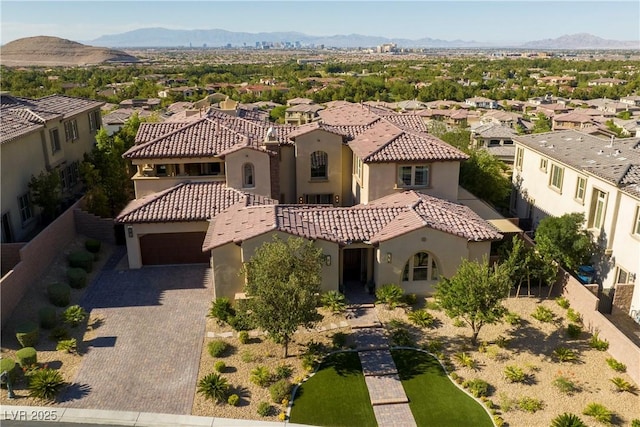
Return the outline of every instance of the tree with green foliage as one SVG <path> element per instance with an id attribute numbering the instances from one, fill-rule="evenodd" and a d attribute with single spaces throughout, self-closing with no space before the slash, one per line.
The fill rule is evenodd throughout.
<path id="1" fill-rule="evenodd" d="M 255 254 L 245 266 L 244 272 L 247 278 L 246 291 L 248 308 L 256 324 L 267 333 L 274 341 L 283 345 L 284 357 L 288 357 L 288 346 L 293 334 L 300 326 L 311 327 L 318 318 L 316 306 L 318 302 L 317 295 L 320 289 L 322 261 L 322 250 L 314 246 L 312 242 L 301 238 L 289 238 L 286 242 L 274 236 L 274 241 L 265 243 L 256 250 Z"/>
<path id="2" fill-rule="evenodd" d="M 490 266 L 486 258 L 480 262 L 463 259 L 461 264 L 456 273 L 450 278 L 445 278 L 437 285 L 435 299 L 449 317 L 454 318 L 460 318 L 472 328 L 472 334 L 471 341 L 474 346 L 477 342 L 478 335 L 483 325 L 497 323 L 507 311 L 502 302 L 508 295 L 511 285 L 508 266 L 504 264 L 497 264 Z"/>
<path id="3" fill-rule="evenodd" d="M 537 117 L 533 124 L 532 133 L 539 133 L 550 132 L 552 129 L 552 124 L 550 119 L 546 115 L 542 113 L 538 113 L 535 117 Z"/>
<path id="4" fill-rule="evenodd" d="M 498 207 L 507 207 L 512 188 L 512 184 L 506 173 L 507 167 L 505 163 L 495 157 L 485 150 L 474 149 L 469 152 L 470 158 L 462 163 L 460 170 L 460 185 L 478 197 Z"/>
<path id="5" fill-rule="evenodd" d="M 596 246 L 590 233 L 583 227 L 585 220 L 583 213 L 571 213 L 557 217 L 549 216 L 540 221 L 535 233 L 535 238 L 537 249 L 544 258 L 554 260 L 567 269 L 574 271 L 581 265 L 587 264 L 595 252 Z"/>
<path id="6" fill-rule="evenodd" d="M 285 112 L 289 107 L 285 105 L 281 105 L 281 106 L 274 107 L 269 113 L 270 120 L 274 122 L 280 123 L 284 123 Z"/>
<path id="7" fill-rule="evenodd" d="M 28 185 L 30 192 L 32 202 L 36 205 L 42 207 L 42 212 L 41 216 L 43 224 L 49 224 L 55 217 L 62 201 L 61 184 L 61 179 L 58 170 L 55 169 L 48 172 L 43 171 L 37 176 L 32 176 Z"/>

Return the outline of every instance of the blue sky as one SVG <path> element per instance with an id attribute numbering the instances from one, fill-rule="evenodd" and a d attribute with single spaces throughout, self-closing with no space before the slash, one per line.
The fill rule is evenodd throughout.
<path id="1" fill-rule="evenodd" d="M 78 41 L 89 41 L 102 35 L 119 33 L 140 28 L 159 27 L 178 29 L 220 29 L 249 32 L 296 31 L 312 35 L 359 34 L 416 39 L 426 37 L 449 40 L 461 39 L 488 42 L 518 42 L 558 37 L 565 34 L 588 33 L 608 39 L 623 40 L 640 40 L 640 2 L 636 0 L 612 1 L 546 1 L 542 0 L 518 1 L 367 1 L 363 0 L 341 1 L 267 1 L 152 1 L 148 0 L 128 1 L 10 1 L 0 0 L 1 44 L 18 38 L 39 35 L 56 36 Z"/>

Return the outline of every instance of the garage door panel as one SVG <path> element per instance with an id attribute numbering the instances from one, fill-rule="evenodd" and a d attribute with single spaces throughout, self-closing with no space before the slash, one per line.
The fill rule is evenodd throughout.
<path id="1" fill-rule="evenodd" d="M 188 233 L 164 233 L 144 235 L 140 237 L 140 248 L 143 265 L 185 264 L 196 263 L 209 263 L 209 253 L 203 253 L 201 249 L 206 232 L 190 232 Z"/>

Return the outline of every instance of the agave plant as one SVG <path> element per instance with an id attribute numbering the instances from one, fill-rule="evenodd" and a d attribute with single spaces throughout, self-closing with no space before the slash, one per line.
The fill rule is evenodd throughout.
<path id="1" fill-rule="evenodd" d="M 201 379 L 198 383 L 197 392 L 203 395 L 208 399 L 214 400 L 217 402 L 224 402 L 226 399 L 229 385 L 226 379 L 217 373 L 210 373 Z"/>
<path id="2" fill-rule="evenodd" d="M 54 369 L 44 368 L 45 369 L 40 369 L 32 373 L 29 377 L 29 396 L 49 400 L 53 400 L 57 394 L 65 384 L 60 372 Z"/>
<path id="3" fill-rule="evenodd" d="M 551 427 L 586 427 L 586 425 L 577 415 L 570 413 L 564 413 L 559 415 L 552 420 Z"/>
<path id="4" fill-rule="evenodd" d="M 337 291 L 333 290 L 322 294 L 321 299 L 321 303 L 323 307 L 325 307 L 334 313 L 341 313 L 346 309 L 347 303 L 345 296 L 341 293 Z"/>

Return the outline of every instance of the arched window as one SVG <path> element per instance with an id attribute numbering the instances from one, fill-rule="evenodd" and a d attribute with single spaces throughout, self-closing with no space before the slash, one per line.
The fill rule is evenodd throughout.
<path id="1" fill-rule="evenodd" d="M 255 185 L 254 171 L 254 167 L 252 163 L 245 163 L 243 166 L 243 188 L 253 188 Z"/>
<path id="2" fill-rule="evenodd" d="M 322 151 L 314 151 L 310 156 L 310 163 L 311 179 L 328 179 L 328 156 L 326 152 Z"/>
<path id="3" fill-rule="evenodd" d="M 427 252 L 418 252 L 409 259 L 405 265 L 402 276 L 402 281 L 406 282 L 416 281 L 439 280 L 439 273 L 438 264 L 434 256 Z"/>

